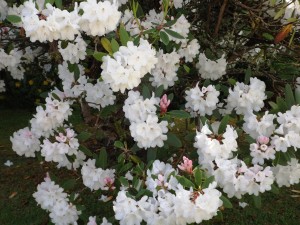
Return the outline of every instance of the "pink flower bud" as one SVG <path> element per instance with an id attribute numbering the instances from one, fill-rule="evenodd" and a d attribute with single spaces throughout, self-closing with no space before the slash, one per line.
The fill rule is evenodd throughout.
<path id="1" fill-rule="evenodd" d="M 60 133 L 58 134 L 60 135 L 55 137 L 57 141 L 62 143 L 66 142 L 67 138 L 67 137 L 63 135 L 65 134 Z"/>
<path id="2" fill-rule="evenodd" d="M 269 142 L 269 138 L 265 136 L 261 136 L 257 138 L 257 142 L 260 144 L 268 144 Z"/>
<path id="3" fill-rule="evenodd" d="M 161 113 L 162 115 L 166 113 L 167 111 L 167 109 L 170 104 L 170 100 L 167 99 L 167 95 L 165 94 L 164 94 L 161 99 L 160 102 L 160 107 Z"/>
<path id="4" fill-rule="evenodd" d="M 186 173 L 192 174 L 193 167 L 193 163 L 191 159 L 190 161 L 187 157 L 183 156 L 183 161 L 179 166 L 178 164 L 178 168 L 182 170 L 183 171 L 188 172 Z"/>

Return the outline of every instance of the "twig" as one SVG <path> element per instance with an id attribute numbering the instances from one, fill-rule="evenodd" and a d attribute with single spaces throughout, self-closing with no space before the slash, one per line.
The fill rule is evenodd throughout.
<path id="1" fill-rule="evenodd" d="M 227 6 L 228 0 L 224 0 L 219 13 L 217 24 L 215 28 L 214 35 L 218 35 L 218 34 L 220 27 L 223 17 L 226 6 Z"/>

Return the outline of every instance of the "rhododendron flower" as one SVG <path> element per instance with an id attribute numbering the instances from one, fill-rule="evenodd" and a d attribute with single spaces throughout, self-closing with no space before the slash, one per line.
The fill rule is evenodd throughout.
<path id="1" fill-rule="evenodd" d="M 187 157 L 183 156 L 183 161 L 179 166 L 178 164 L 178 168 L 182 170 L 183 171 L 188 172 L 186 173 L 192 174 L 193 167 L 193 163 L 192 160 L 188 159 Z"/>
<path id="2" fill-rule="evenodd" d="M 167 109 L 170 104 L 170 100 L 167 99 L 167 95 L 165 94 L 164 94 L 160 101 L 160 107 L 161 113 L 162 115 L 166 113 L 167 111 Z"/>

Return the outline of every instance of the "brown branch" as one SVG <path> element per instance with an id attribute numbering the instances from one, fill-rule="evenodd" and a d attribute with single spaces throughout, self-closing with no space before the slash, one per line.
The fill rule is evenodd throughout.
<path id="1" fill-rule="evenodd" d="M 217 23 L 214 31 L 214 35 L 218 35 L 218 34 L 220 27 L 223 17 L 226 6 L 227 6 L 228 0 L 224 0 L 220 10 Z"/>
<path id="2" fill-rule="evenodd" d="M 248 6 L 244 4 L 239 1 L 235 1 L 235 4 L 245 9 L 256 12 L 260 12 L 262 10 L 260 9 L 255 9 Z"/>

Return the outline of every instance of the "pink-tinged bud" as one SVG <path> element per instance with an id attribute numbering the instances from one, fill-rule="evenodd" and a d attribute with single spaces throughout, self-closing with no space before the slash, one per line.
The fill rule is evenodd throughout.
<path id="1" fill-rule="evenodd" d="M 257 142 L 260 144 L 268 144 L 269 142 L 269 138 L 265 136 L 261 136 L 257 138 Z"/>
<path id="2" fill-rule="evenodd" d="M 62 143 L 66 142 L 67 138 L 66 136 L 65 136 L 61 133 L 58 134 L 60 135 L 55 137 L 57 141 Z"/>
<path id="3" fill-rule="evenodd" d="M 69 128 L 66 129 L 66 135 L 68 139 L 69 137 L 69 139 L 74 137 L 75 136 L 75 132 Z"/>
<path id="4" fill-rule="evenodd" d="M 167 99 L 167 95 L 165 94 L 164 94 L 161 99 L 160 102 L 160 107 L 161 113 L 162 115 L 166 113 L 167 111 L 167 109 L 170 104 L 170 100 Z"/>
<path id="5" fill-rule="evenodd" d="M 114 179 L 110 178 L 111 177 L 106 177 L 104 180 L 107 187 L 112 190 L 115 189 L 114 184 Z"/>
<path id="6" fill-rule="evenodd" d="M 194 173 L 192 172 L 193 168 L 193 163 L 191 159 L 190 161 L 187 157 L 183 156 L 183 162 L 179 165 L 178 166 L 179 169 L 188 173 L 190 174 Z"/>

